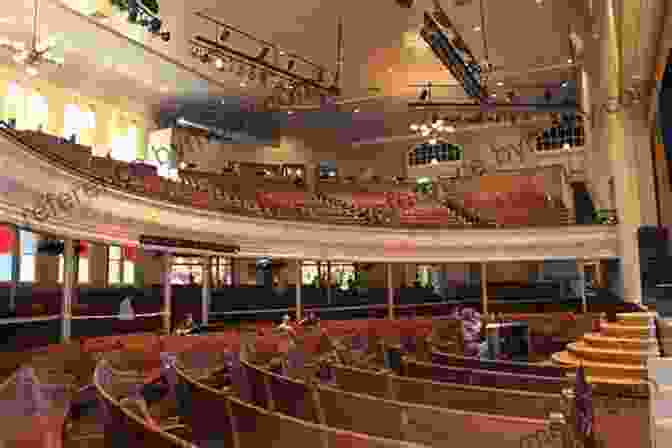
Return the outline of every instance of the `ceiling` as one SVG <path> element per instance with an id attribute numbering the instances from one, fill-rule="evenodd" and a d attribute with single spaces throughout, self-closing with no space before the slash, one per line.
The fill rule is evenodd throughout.
<path id="1" fill-rule="evenodd" d="M 127 97 L 131 102 L 154 106 L 188 98 L 217 97 L 237 109 L 242 99 L 254 100 L 271 92 L 250 80 L 243 87 L 236 73 L 221 71 L 190 56 L 189 38 L 198 33 L 214 38 L 218 31 L 193 14 L 198 11 L 206 11 L 220 20 L 333 70 L 336 66 L 337 24 L 340 16 L 344 26 L 344 61 L 342 84 L 345 99 L 370 96 L 374 89 L 389 100 L 360 106 L 380 113 L 403 112 L 406 100 L 418 96 L 419 89 L 408 84 L 445 83 L 448 87 L 433 87 L 433 98 L 455 101 L 467 100 L 466 96 L 417 35 L 424 11 L 432 9 L 431 0 L 417 0 L 413 9 L 400 8 L 394 0 L 341 1 L 295 0 L 288 2 L 270 2 L 266 0 L 247 0 L 244 7 L 214 0 L 160 1 L 160 16 L 173 37 L 166 43 L 127 21 L 122 13 L 108 14 L 107 19 L 91 18 L 103 0 L 43 0 L 39 33 L 56 43 L 55 51 L 65 58 L 63 69 L 45 68 L 40 75 L 67 87 L 80 90 L 83 94 Z M 569 23 L 582 21 L 583 9 L 570 7 L 581 0 L 545 0 L 541 6 L 534 0 L 484 0 L 485 27 L 479 31 L 474 28 L 481 25 L 479 1 L 473 0 L 457 7 L 454 0 L 441 0 L 441 3 L 478 59 L 484 58 L 483 35 L 487 36 L 490 62 L 508 72 L 520 71 L 542 64 L 566 63 L 571 54 L 568 39 Z M 0 12 L 1 36 L 26 41 L 30 39 L 33 0 L 15 0 L 10 12 Z M 503 92 L 515 83 L 517 88 L 537 91 L 549 83 L 556 85 L 571 75 L 568 70 L 529 77 L 503 77 L 501 86 L 492 85 L 493 90 Z M 232 37 L 227 45 L 253 54 L 259 49 Z M 0 53 L 0 63 L 11 63 L 10 55 Z"/>

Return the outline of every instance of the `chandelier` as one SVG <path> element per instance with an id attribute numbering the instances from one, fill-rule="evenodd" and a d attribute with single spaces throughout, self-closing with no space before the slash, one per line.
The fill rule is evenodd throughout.
<path id="1" fill-rule="evenodd" d="M 446 120 L 442 119 L 437 115 L 433 115 L 430 122 L 419 124 L 414 123 L 410 125 L 411 131 L 417 132 L 422 138 L 428 138 L 428 144 L 435 145 L 441 137 L 447 133 L 454 133 L 456 129 L 453 125 L 446 124 Z"/>
<path id="2" fill-rule="evenodd" d="M 19 42 L 11 41 L 6 38 L 0 37 L 0 48 L 6 49 L 13 53 L 12 58 L 16 63 L 24 66 L 26 71 L 30 76 L 34 76 L 38 74 L 38 67 L 43 64 L 50 64 L 62 67 L 64 60 L 56 57 L 51 54 L 53 43 L 46 41 L 38 42 L 39 3 L 39 0 L 35 0 L 34 3 L 32 36 L 31 42 L 28 48 L 24 42 Z"/>

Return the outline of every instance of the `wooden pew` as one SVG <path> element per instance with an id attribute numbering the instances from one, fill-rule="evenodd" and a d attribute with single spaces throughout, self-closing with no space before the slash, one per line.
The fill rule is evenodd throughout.
<path id="1" fill-rule="evenodd" d="M 200 418 L 202 423 L 192 427 L 195 440 L 209 441 L 216 434 L 215 441 L 223 440 L 226 446 L 241 448 L 259 446 L 267 446 L 277 448 L 294 447 L 298 442 L 302 446 L 325 448 L 351 448 L 359 445 L 374 448 L 422 448 L 422 445 L 366 435 L 349 431 L 340 430 L 324 425 L 301 420 L 284 414 L 255 406 L 237 399 L 229 392 L 210 388 L 190 377 L 178 367 L 177 371 L 179 383 L 184 386 L 194 412 L 194 421 Z M 229 421 L 229 425 L 217 423 L 222 420 Z M 225 443 L 230 440 L 230 445 Z M 215 434 L 216 428 L 220 428 Z"/>
<path id="2" fill-rule="evenodd" d="M 332 365 L 336 376 L 336 382 L 341 389 L 361 393 L 365 393 L 383 398 L 392 397 L 401 401 L 444 407 L 451 407 L 473 412 L 490 413 L 500 415 L 539 419 L 547 418 L 551 412 L 559 412 L 566 407 L 562 394 L 552 394 L 460 384 L 456 384 L 434 381 L 429 379 L 413 378 L 394 375 L 386 372 L 377 372 L 340 365 Z"/>
<path id="3" fill-rule="evenodd" d="M 97 370 L 94 374 L 94 385 L 106 418 L 105 425 L 105 447 L 116 448 L 122 446 L 126 448 L 143 448 L 147 446 L 161 448 L 198 448 L 189 442 L 172 434 L 166 430 L 152 424 L 142 417 L 121 404 L 117 399 L 102 386 Z"/>
<path id="4" fill-rule="evenodd" d="M 435 446 L 451 443 L 457 440 L 471 443 L 477 446 L 490 446 L 496 442 L 505 446 L 518 447 L 521 439 L 544 430 L 547 425 L 546 419 L 521 418 L 470 412 L 379 398 L 369 395 L 350 392 L 320 384 L 291 380 L 256 366 L 249 365 L 245 367 L 262 375 L 267 395 L 265 401 L 271 410 L 281 410 L 297 417 L 307 415 L 312 419 L 316 418 L 331 427 L 382 437 Z M 281 386 L 291 384 L 291 388 L 283 391 Z"/>
<path id="5" fill-rule="evenodd" d="M 432 351 L 431 362 L 438 365 L 445 366 L 456 367 L 503 372 L 561 378 L 565 378 L 565 369 L 551 365 L 538 365 L 521 362 L 498 360 L 486 360 L 478 358 L 459 356 L 461 355 Z"/>
<path id="6" fill-rule="evenodd" d="M 402 374 L 409 377 L 477 385 L 499 388 L 524 390 L 532 392 L 553 393 L 561 393 L 563 389 L 570 387 L 571 382 L 568 378 L 548 377 L 524 374 L 517 374 L 490 370 L 445 366 L 412 360 L 404 357 L 402 361 Z"/>

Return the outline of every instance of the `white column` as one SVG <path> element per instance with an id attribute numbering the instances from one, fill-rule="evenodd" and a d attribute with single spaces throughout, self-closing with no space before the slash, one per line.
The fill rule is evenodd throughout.
<path id="1" fill-rule="evenodd" d="M 604 108 L 606 115 L 606 139 L 604 139 L 610 159 L 615 190 L 615 198 L 618 221 L 619 252 L 623 289 L 623 299 L 630 302 L 641 302 L 641 284 L 637 232 L 641 219 L 641 209 L 638 194 L 639 187 L 637 173 L 629 153 L 633 148 L 626 148 L 626 134 L 623 120 L 627 119 L 621 102 L 622 90 L 621 80 L 622 70 L 617 22 L 614 11 L 614 0 L 604 0 L 604 5 L 601 56 L 602 82 L 608 94 L 607 102 Z"/>
<path id="2" fill-rule="evenodd" d="M 488 305 L 487 282 L 487 262 L 483 262 L 480 264 L 481 270 L 481 290 L 482 312 L 483 316 L 488 314 Z"/>
<path id="3" fill-rule="evenodd" d="M 172 271 L 172 254 L 166 252 L 163 256 L 163 266 L 164 270 L 163 275 L 163 297 L 164 305 L 163 309 L 164 315 L 163 314 L 164 320 L 163 328 L 165 334 L 170 334 L 171 330 L 172 300 L 171 269 Z"/>
<path id="4" fill-rule="evenodd" d="M 392 264 L 387 262 L 386 267 L 386 276 L 388 303 L 388 319 L 394 319 L 394 291 L 392 273 Z"/>
<path id="5" fill-rule="evenodd" d="M 302 319 L 301 289 L 302 285 L 302 265 L 301 260 L 296 260 L 295 284 L 296 300 L 296 320 L 298 321 Z"/>
<path id="6" fill-rule="evenodd" d="M 209 313 L 211 298 L 211 289 L 212 267 L 212 256 L 202 256 L 203 265 L 202 286 L 202 310 L 201 325 L 208 325 L 209 317 Z"/>
<path id="7" fill-rule="evenodd" d="M 71 338 L 71 328 L 72 308 L 73 292 L 76 281 L 75 257 L 73 240 L 68 238 L 64 240 L 64 265 L 63 288 L 61 314 L 62 323 L 61 340 L 62 343 L 68 343 Z"/>

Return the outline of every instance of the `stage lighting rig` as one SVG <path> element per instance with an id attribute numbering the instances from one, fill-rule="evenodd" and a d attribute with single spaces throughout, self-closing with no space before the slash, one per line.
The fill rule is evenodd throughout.
<path id="1" fill-rule="evenodd" d="M 172 34 L 168 31 L 161 31 L 163 26 L 163 22 L 158 16 L 159 7 L 156 0 L 145 0 L 144 2 L 139 0 L 109 0 L 114 6 L 123 12 L 127 12 L 128 16 L 127 18 L 130 23 L 137 24 L 143 27 L 154 36 L 160 37 L 164 42 L 168 42 Z"/>
<path id="2" fill-rule="evenodd" d="M 223 64 L 215 62 L 220 58 L 233 60 L 237 67 L 236 74 L 241 78 L 245 77 L 265 87 L 281 84 L 283 92 L 275 92 L 273 102 L 282 105 L 287 102 L 294 102 L 293 98 L 307 99 L 315 97 L 308 92 L 317 91 L 324 95 L 335 97 L 341 94 L 339 81 L 342 64 L 342 37 L 339 38 L 338 47 L 337 68 L 335 73 L 310 60 L 280 48 L 276 44 L 263 40 L 222 21 L 206 12 L 196 12 L 195 16 L 207 23 L 206 29 L 214 25 L 213 35 L 203 33 L 194 35 L 189 41 L 192 46 L 192 54 L 198 58 L 206 53 L 219 67 Z M 290 94 L 290 86 L 300 87 L 300 92 Z M 343 26 L 339 23 L 339 37 Z"/>

